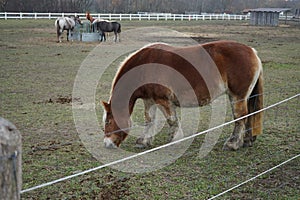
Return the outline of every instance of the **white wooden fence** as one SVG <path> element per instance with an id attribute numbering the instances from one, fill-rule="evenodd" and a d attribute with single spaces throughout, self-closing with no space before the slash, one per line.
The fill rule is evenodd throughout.
<path id="1" fill-rule="evenodd" d="M 90 14 L 95 18 L 101 18 L 109 20 L 120 20 L 118 21 L 127 20 L 155 20 L 159 21 L 160 20 L 181 20 L 181 21 L 185 20 L 189 21 L 194 20 L 249 20 L 251 16 L 247 15 L 243 15 L 215 14 L 204 14 L 200 15 L 190 14 L 180 14 L 160 13 L 138 14 L 101 14 Z M 0 12 L 0 19 L 6 19 L 4 20 L 13 19 L 51 19 L 55 19 L 58 17 L 72 15 L 77 15 L 81 17 L 81 18 L 85 18 L 85 13 L 34 13 L 12 12 Z"/>

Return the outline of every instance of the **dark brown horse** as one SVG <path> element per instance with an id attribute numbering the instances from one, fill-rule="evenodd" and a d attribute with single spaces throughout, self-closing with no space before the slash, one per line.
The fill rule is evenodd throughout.
<path id="1" fill-rule="evenodd" d="M 171 137 L 178 127 L 178 122 L 175 108 L 179 106 L 182 107 L 191 107 L 202 106 L 210 103 L 225 92 L 229 97 L 232 103 L 232 109 L 235 120 L 236 119 L 261 109 L 263 106 L 263 74 L 261 62 L 254 49 L 243 44 L 230 41 L 218 41 L 200 45 L 185 47 L 174 47 L 160 43 L 154 44 L 144 47 L 127 58 L 120 67 L 116 75 L 112 84 L 111 95 L 108 102 L 102 102 L 105 110 L 104 116 L 105 126 L 105 134 L 104 143 L 107 148 L 113 148 L 118 147 L 127 136 L 131 125 L 130 117 L 137 99 L 143 99 L 145 106 L 145 120 L 149 123 L 153 121 L 153 116 L 149 109 L 154 105 L 160 105 L 170 127 Z M 262 113 L 258 113 L 249 117 L 236 121 L 234 130 L 229 139 L 225 142 L 224 147 L 226 149 L 236 150 L 243 146 L 251 146 L 255 139 L 262 131 Z M 137 139 L 137 144 L 141 146 L 150 146 L 153 139 L 153 135 L 144 135 Z"/>
<path id="2" fill-rule="evenodd" d="M 93 32 L 96 31 L 98 31 L 101 36 L 101 41 L 106 41 L 106 37 L 105 33 L 108 32 L 114 32 L 115 36 L 115 37 L 114 41 L 116 42 L 119 37 L 119 41 L 120 41 L 121 25 L 121 24 L 115 21 L 110 21 L 98 18 L 96 19 L 91 16 L 89 12 L 86 12 L 86 17 L 91 23 L 92 28 Z"/>

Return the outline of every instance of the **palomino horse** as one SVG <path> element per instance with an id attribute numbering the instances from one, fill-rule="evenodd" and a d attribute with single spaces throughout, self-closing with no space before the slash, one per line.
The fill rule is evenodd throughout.
<path id="1" fill-rule="evenodd" d="M 115 21 L 109 21 L 102 19 L 98 19 L 100 18 L 95 19 L 91 16 L 89 12 L 86 13 L 86 17 L 92 24 L 92 28 L 93 30 L 97 30 L 101 36 L 101 41 L 106 41 L 106 37 L 105 33 L 108 32 L 114 32 L 115 36 L 115 37 L 114 41 L 116 42 L 119 36 L 119 40 L 120 42 L 121 24 Z"/>
<path id="2" fill-rule="evenodd" d="M 81 24 L 81 20 L 80 20 L 79 16 L 71 16 L 67 17 L 61 17 L 57 18 L 55 22 L 55 26 L 57 30 L 57 42 L 62 42 L 60 37 L 65 29 L 66 31 L 67 29 L 67 41 L 69 41 L 69 34 L 70 30 L 73 31 L 76 24 Z"/>
<path id="3" fill-rule="evenodd" d="M 130 116 L 133 111 L 136 100 L 140 98 L 144 101 L 145 109 L 145 120 L 149 123 L 153 122 L 153 117 L 149 109 L 154 105 L 158 105 L 162 110 L 170 127 L 171 136 L 175 137 L 174 133 L 179 124 L 177 120 L 175 108 L 179 106 L 182 107 L 193 107 L 206 105 L 214 100 L 222 94 L 226 93 L 232 102 L 232 108 L 234 119 L 239 118 L 261 109 L 263 106 L 263 72 L 261 62 L 254 49 L 245 45 L 231 41 L 218 41 L 200 45 L 185 47 L 174 47 L 160 43 L 153 44 L 145 47 L 134 53 L 125 60 L 116 74 L 112 86 L 110 100 L 102 103 L 104 107 L 104 115 L 105 125 L 104 130 L 105 134 L 104 141 L 105 147 L 110 148 L 117 148 L 127 136 L 131 125 Z M 236 150 L 243 146 L 251 146 L 256 138 L 262 131 L 262 113 L 260 111 L 254 115 L 243 118 L 235 122 L 234 131 L 224 145 L 224 149 Z M 150 146 L 153 139 L 152 135 L 143 135 L 136 141 L 139 146 Z M 148 79 L 145 84 L 135 88 L 134 92 L 127 94 L 131 92 L 126 89 L 136 79 L 142 82 L 143 80 Z M 172 73 L 165 73 L 172 70 L 180 74 L 190 85 L 190 89 L 183 86 L 181 81 L 177 80 Z M 134 70 L 138 71 L 138 76 L 125 77 L 134 72 Z M 125 85 L 127 87 L 117 87 L 118 84 Z M 192 100 L 193 95 L 197 96 Z M 126 97 L 130 100 L 125 101 Z"/>

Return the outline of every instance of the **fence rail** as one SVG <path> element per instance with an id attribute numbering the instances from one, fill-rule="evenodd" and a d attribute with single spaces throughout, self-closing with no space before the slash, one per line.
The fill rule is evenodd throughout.
<path id="1" fill-rule="evenodd" d="M 160 20 L 179 20 L 183 21 L 185 20 L 189 21 L 194 20 L 249 20 L 251 16 L 247 15 L 243 15 L 223 14 L 204 14 L 200 15 L 192 14 L 180 14 L 160 13 L 138 14 L 118 14 L 94 13 L 96 14 L 91 14 L 93 17 L 106 19 L 111 20 L 120 20 L 118 21 L 127 20 L 155 20 L 159 21 Z M 77 15 L 85 19 L 85 13 L 40 13 L 6 12 L 0 12 L 0 19 L 6 19 L 4 20 L 13 19 L 47 19 L 51 20 L 52 19 L 56 19 L 57 17 L 61 17 L 71 15 Z"/>

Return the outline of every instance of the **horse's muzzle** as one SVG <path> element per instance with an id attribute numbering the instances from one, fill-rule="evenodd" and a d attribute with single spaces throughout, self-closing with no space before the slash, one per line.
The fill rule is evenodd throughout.
<path id="1" fill-rule="evenodd" d="M 110 138 L 105 137 L 104 140 L 104 144 L 105 148 L 112 149 L 118 148 L 117 147 Z"/>

